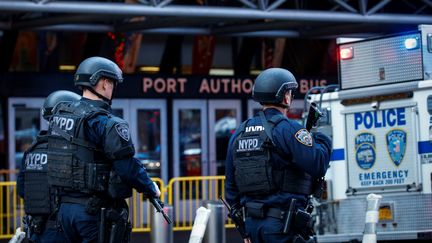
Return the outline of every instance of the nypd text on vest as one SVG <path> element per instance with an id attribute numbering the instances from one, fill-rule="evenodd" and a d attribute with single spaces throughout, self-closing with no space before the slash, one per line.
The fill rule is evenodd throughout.
<path id="1" fill-rule="evenodd" d="M 26 156 L 25 163 L 27 166 L 36 165 L 42 165 L 47 163 L 47 154 L 43 153 L 31 153 Z"/>
<path id="2" fill-rule="evenodd" d="M 74 120 L 71 118 L 59 117 L 55 116 L 54 118 L 53 116 L 53 121 L 61 130 L 65 130 L 67 131 L 72 130 L 72 129 L 74 125 Z"/>
<path id="3" fill-rule="evenodd" d="M 405 108 L 393 108 L 393 109 L 369 111 L 360 113 L 354 113 L 354 122 L 355 130 L 358 130 L 360 125 L 363 125 L 365 129 L 390 127 L 397 126 L 401 126 L 406 125 L 406 119 Z"/>
<path id="4" fill-rule="evenodd" d="M 248 139 L 240 139 L 238 142 L 238 147 L 237 152 L 252 151 L 259 150 L 260 148 L 259 144 L 259 139 L 257 138 L 250 138 Z"/>

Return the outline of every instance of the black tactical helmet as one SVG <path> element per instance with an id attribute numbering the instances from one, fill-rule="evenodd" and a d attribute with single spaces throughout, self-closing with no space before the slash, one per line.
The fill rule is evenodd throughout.
<path id="1" fill-rule="evenodd" d="M 253 99 L 258 102 L 263 103 L 271 103 L 278 104 L 282 102 L 285 94 L 287 90 L 293 90 L 297 89 L 298 85 L 296 80 L 293 74 L 289 71 L 285 69 L 279 68 L 269 68 L 260 73 L 256 79 L 253 87 L 252 94 Z"/>
<path id="2" fill-rule="evenodd" d="M 108 59 L 101 57 L 91 57 L 86 59 L 79 65 L 75 74 L 74 81 L 75 86 L 83 86 L 92 87 L 96 85 L 100 78 L 104 77 L 119 83 L 123 82 L 122 72 L 118 65 Z"/>
<path id="3" fill-rule="evenodd" d="M 81 96 L 77 94 L 70 91 L 64 90 L 60 90 L 52 93 L 45 99 L 41 112 L 42 115 L 45 120 L 49 120 L 49 119 L 52 114 L 52 109 L 57 105 L 63 102 L 71 102 L 80 100 Z"/>

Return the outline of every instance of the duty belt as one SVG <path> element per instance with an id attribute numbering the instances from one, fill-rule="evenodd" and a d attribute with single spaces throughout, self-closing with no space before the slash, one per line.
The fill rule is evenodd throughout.
<path id="1" fill-rule="evenodd" d="M 277 208 L 266 208 L 264 213 L 264 217 L 271 217 L 279 219 L 284 219 L 285 214 L 286 216 L 286 211 L 283 211 Z M 249 217 L 258 218 L 253 215 L 251 215 L 248 211 L 247 206 L 246 209 L 246 217 Z"/>
<path id="2" fill-rule="evenodd" d="M 104 207 L 123 208 L 124 206 L 124 199 L 118 200 L 114 200 L 102 199 L 96 196 L 82 197 L 61 196 L 61 203 L 67 203 L 80 204 L 86 206 L 88 210 L 89 209 L 92 210 L 91 208 L 98 211 L 100 208 Z"/>
<path id="3" fill-rule="evenodd" d="M 64 203 L 70 203 L 86 205 L 90 197 L 74 197 L 66 196 L 62 196 L 61 198 L 61 202 Z"/>

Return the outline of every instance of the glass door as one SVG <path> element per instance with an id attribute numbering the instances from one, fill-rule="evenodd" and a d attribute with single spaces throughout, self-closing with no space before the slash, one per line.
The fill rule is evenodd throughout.
<path id="1" fill-rule="evenodd" d="M 112 102 L 111 109 L 112 107 L 112 112 L 114 115 L 119 117 L 125 120 L 131 125 L 130 112 L 129 110 L 130 102 L 128 99 L 114 99 Z"/>
<path id="2" fill-rule="evenodd" d="M 257 113 L 261 110 L 262 110 L 262 105 L 259 103 L 253 100 L 248 100 L 248 118 L 251 118 Z"/>
<path id="3" fill-rule="evenodd" d="M 209 102 L 209 123 L 208 127 L 209 135 L 209 171 L 208 175 L 225 175 L 225 163 L 226 155 L 229 139 L 241 122 L 241 100 L 213 100 Z"/>
<path id="4" fill-rule="evenodd" d="M 47 122 L 42 118 L 40 110 L 44 102 L 44 98 L 10 98 L 8 104 L 8 124 L 9 142 L 8 140 L 9 148 L 9 170 L 20 169 L 22 157 L 23 157 L 24 151 L 28 149 L 41 129 L 47 129 Z"/>
<path id="5" fill-rule="evenodd" d="M 174 177 L 185 176 L 202 176 L 208 174 L 208 162 L 207 158 L 208 154 L 207 149 L 208 148 L 207 141 L 207 101 L 203 100 L 173 100 L 173 126 L 174 144 L 173 148 L 174 160 Z"/>
<path id="6" fill-rule="evenodd" d="M 151 100 L 148 99 L 144 100 L 131 100 L 130 104 L 131 124 L 132 138 L 134 142 L 136 153 L 135 157 L 141 160 L 147 170 L 150 177 L 157 177 L 163 179 L 167 184 L 168 180 L 168 173 L 167 142 L 167 121 L 166 100 Z"/>

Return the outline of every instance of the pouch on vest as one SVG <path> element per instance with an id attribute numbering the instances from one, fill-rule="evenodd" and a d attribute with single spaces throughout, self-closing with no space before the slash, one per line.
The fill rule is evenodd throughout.
<path id="1" fill-rule="evenodd" d="M 249 216 L 255 218 L 263 218 L 267 215 L 265 215 L 265 211 L 264 204 L 262 203 L 253 202 L 250 202 L 246 203 L 247 216 Z"/>
<path id="2" fill-rule="evenodd" d="M 44 131 L 41 131 L 36 138 L 35 142 L 32 145 L 26 152 L 24 156 L 25 162 L 23 169 L 24 173 L 24 209 L 27 214 L 36 215 L 47 215 L 51 214 L 54 208 L 51 207 L 50 196 L 50 190 L 47 179 L 48 149 L 47 141 L 48 137 Z"/>
<path id="3" fill-rule="evenodd" d="M 90 191 L 99 192 L 106 191 L 108 187 L 108 183 L 110 175 L 111 168 L 112 167 L 106 164 L 102 164 L 88 163 L 87 166 L 87 179 L 86 181 L 87 187 Z"/>
<path id="4" fill-rule="evenodd" d="M 26 214 L 50 214 L 51 212 L 50 193 L 47 181 L 46 180 L 46 172 L 44 173 L 33 171 L 25 171 L 24 188 L 25 193 L 24 194 L 24 203 L 25 201 L 24 207 Z"/>
<path id="5" fill-rule="evenodd" d="M 246 130 L 246 122 L 242 124 L 241 132 L 234 143 L 234 159 L 233 163 L 235 168 L 235 174 L 234 172 L 237 187 L 242 194 L 253 196 L 263 196 L 274 191 L 275 188 L 273 183 L 272 172 L 272 168 L 270 160 L 270 153 L 269 148 L 271 146 L 267 136 L 263 130 L 256 131 Z"/>

